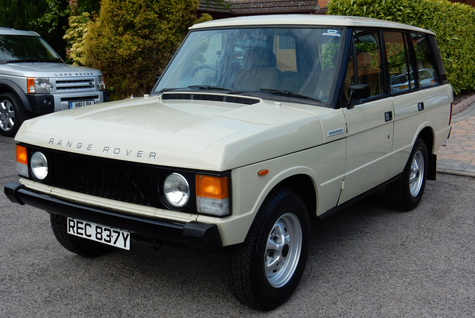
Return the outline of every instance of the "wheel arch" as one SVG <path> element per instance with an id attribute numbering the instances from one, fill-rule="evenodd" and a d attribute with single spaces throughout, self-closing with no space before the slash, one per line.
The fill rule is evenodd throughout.
<path id="1" fill-rule="evenodd" d="M 310 218 L 316 217 L 317 201 L 317 190 L 314 181 L 309 175 L 305 174 L 295 174 L 297 175 L 290 176 L 285 179 L 281 180 L 274 188 L 281 186 L 287 187 L 292 189 L 300 194 L 307 208 Z"/>
<path id="2" fill-rule="evenodd" d="M 26 95 L 20 87 L 19 85 L 11 81 L 3 79 L 4 80 L 0 80 L 0 94 L 6 93 L 10 93 L 16 95 L 22 103 L 25 109 L 30 112 L 32 111 L 32 108 L 30 103 Z"/>
<path id="3" fill-rule="evenodd" d="M 425 143 L 429 154 L 432 154 L 434 147 L 434 140 L 435 140 L 434 136 L 434 132 L 432 128 L 428 126 L 421 130 L 417 137 L 422 139 Z"/>
<path id="4" fill-rule="evenodd" d="M 436 180 L 437 156 L 433 152 L 435 145 L 435 135 L 433 129 L 428 126 L 421 130 L 416 139 L 414 143 L 416 142 L 417 138 L 419 138 L 423 140 L 427 148 L 428 158 L 428 163 L 427 180 Z"/>

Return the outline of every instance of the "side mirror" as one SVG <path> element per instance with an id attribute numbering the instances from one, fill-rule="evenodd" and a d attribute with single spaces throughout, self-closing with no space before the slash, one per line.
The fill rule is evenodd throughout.
<path id="1" fill-rule="evenodd" d="M 368 84 L 353 84 L 355 85 L 350 85 L 348 89 L 349 91 L 349 96 L 348 107 L 346 108 L 350 109 L 354 108 L 354 106 L 353 101 L 370 97 L 370 88 Z"/>

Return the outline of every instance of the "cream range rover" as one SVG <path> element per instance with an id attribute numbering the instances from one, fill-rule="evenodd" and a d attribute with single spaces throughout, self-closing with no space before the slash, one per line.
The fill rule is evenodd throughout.
<path id="1" fill-rule="evenodd" d="M 309 250 L 310 218 L 324 218 L 384 185 L 391 205 L 405 211 L 416 208 L 422 197 L 426 180 L 436 177 L 436 151 L 449 137 L 453 93 L 446 76 L 434 34 L 426 30 L 401 24 L 365 18 L 303 15 L 283 15 L 234 18 L 212 21 L 194 26 L 148 96 L 55 113 L 25 122 L 16 136 L 19 182 L 5 184 L 5 193 L 12 202 L 34 206 L 50 213 L 53 234 L 68 251 L 85 256 L 96 256 L 115 248 L 130 248 L 131 239 L 147 240 L 156 244 L 172 242 L 195 248 L 230 250 L 230 282 L 235 296 L 245 304 L 263 310 L 270 310 L 285 302 L 293 293 L 303 273 Z M 422 84 L 419 70 L 427 70 L 434 75 L 429 85 Z M 408 80 L 390 80 L 402 77 Z"/>

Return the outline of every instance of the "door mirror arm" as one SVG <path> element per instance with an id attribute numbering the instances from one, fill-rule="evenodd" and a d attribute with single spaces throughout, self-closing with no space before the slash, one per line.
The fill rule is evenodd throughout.
<path id="1" fill-rule="evenodd" d="M 347 109 L 350 109 L 354 108 L 354 101 L 362 99 L 369 98 L 370 96 L 370 88 L 368 84 L 354 84 L 349 86 L 348 91 L 349 89 L 349 99 Z"/>

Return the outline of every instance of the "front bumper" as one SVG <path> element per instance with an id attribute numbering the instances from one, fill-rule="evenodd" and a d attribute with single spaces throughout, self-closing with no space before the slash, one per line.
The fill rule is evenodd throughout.
<path id="1" fill-rule="evenodd" d="M 147 237 L 153 239 L 160 239 L 189 246 L 195 248 L 214 250 L 222 248 L 222 242 L 216 224 L 209 224 L 192 221 L 187 223 L 179 223 L 166 220 L 154 219 L 131 215 L 122 214 L 114 211 L 89 206 L 82 204 L 67 201 L 28 189 L 23 185 L 17 182 L 10 182 L 5 185 L 4 192 L 11 202 L 23 205 L 29 205 L 46 211 L 50 213 L 83 220 L 105 225 L 130 231 L 134 234 Z"/>

